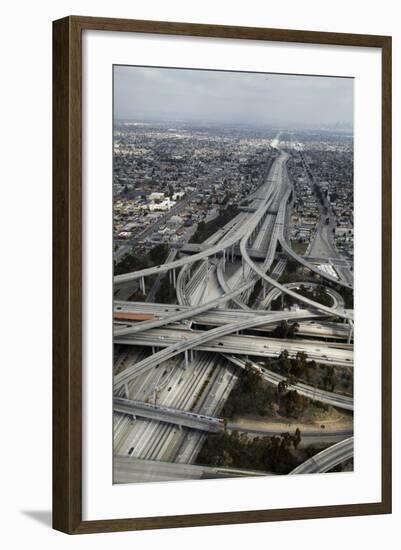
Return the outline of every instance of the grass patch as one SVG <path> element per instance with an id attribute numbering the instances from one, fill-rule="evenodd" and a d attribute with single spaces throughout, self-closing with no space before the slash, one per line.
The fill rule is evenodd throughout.
<path id="1" fill-rule="evenodd" d="M 292 249 L 296 254 L 300 255 L 304 255 L 308 247 L 309 243 L 307 242 L 301 242 L 297 240 L 291 240 L 291 245 Z"/>

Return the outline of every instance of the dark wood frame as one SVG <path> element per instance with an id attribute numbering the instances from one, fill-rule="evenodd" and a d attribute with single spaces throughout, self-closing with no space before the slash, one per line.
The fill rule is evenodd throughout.
<path id="1" fill-rule="evenodd" d="M 71 16 L 53 22 L 53 300 L 53 528 L 71 534 L 260 522 L 391 513 L 391 37 L 381 36 L 195 24 Z M 81 32 L 87 29 L 192 36 L 228 38 L 381 48 L 382 54 L 382 450 L 382 501 L 373 503 L 186 515 L 88 521 L 82 521 L 82 436 L 81 339 L 82 335 L 81 286 L 81 226 Z"/>

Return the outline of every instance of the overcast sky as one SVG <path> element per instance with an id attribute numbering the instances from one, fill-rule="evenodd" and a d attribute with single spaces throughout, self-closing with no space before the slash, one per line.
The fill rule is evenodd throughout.
<path id="1" fill-rule="evenodd" d="M 143 67 L 117 66 L 114 71 L 115 120 L 153 121 L 168 121 L 300 125 L 352 123 L 353 113 L 353 79 L 342 78 L 268 74 Z"/>

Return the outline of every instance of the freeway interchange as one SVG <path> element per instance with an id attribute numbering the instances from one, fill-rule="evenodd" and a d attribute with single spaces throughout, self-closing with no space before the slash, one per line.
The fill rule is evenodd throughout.
<path id="1" fill-rule="evenodd" d="M 115 276 L 114 288 L 139 287 L 145 295 L 148 277 L 168 277 L 176 293 L 178 303 L 130 302 L 116 299 L 114 303 L 114 341 L 117 350 L 114 371 L 114 450 L 124 474 L 115 471 L 115 478 L 137 480 L 139 460 L 153 464 L 154 481 L 165 471 L 174 476 L 179 474 L 165 466 L 157 468 L 157 464 L 182 464 L 182 476 L 192 479 L 202 477 L 193 465 L 208 432 L 222 432 L 228 425 L 219 415 L 242 370 L 251 368 L 260 373 L 265 381 L 276 387 L 286 381 L 286 377 L 263 367 L 257 362 L 258 358 L 278 359 L 285 350 L 292 359 L 303 353 L 320 365 L 349 369 L 353 367 L 353 310 L 346 309 L 340 289 L 353 290 L 350 277 L 335 276 L 322 270 L 310 260 L 295 253 L 287 242 L 286 227 L 293 189 L 287 170 L 288 152 L 279 151 L 266 180 L 250 197 L 248 207 L 198 247 L 187 247 L 193 254 L 175 253 L 163 264 Z M 344 444 L 336 443 L 290 473 L 325 472 L 352 457 L 352 435 L 348 431 Z M 291 384 L 294 391 L 310 399 L 348 411 L 353 411 L 353 396 L 338 394 L 299 381 Z M 295 262 L 308 273 L 318 278 L 319 283 L 280 283 L 279 279 L 288 260 Z M 332 304 L 325 305 L 297 292 L 302 284 L 323 287 Z M 297 323 L 297 338 L 274 337 L 271 333 L 283 324 Z M 273 300 L 285 295 L 298 304 L 296 308 L 276 311 L 269 309 Z M 257 301 L 251 305 L 250 297 L 258 289 Z M 136 467 L 128 466 L 130 460 L 135 461 Z M 248 475 L 239 469 L 236 475 Z"/>

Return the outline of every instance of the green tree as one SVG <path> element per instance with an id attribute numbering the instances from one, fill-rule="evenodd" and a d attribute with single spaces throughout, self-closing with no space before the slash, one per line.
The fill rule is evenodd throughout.
<path id="1" fill-rule="evenodd" d="M 164 263 L 168 253 L 168 246 L 165 244 L 159 244 L 155 246 L 150 250 L 149 255 L 150 259 L 154 265 L 159 265 L 163 263 Z"/>
<path id="2" fill-rule="evenodd" d="M 289 357 L 288 351 L 284 350 L 280 355 L 278 361 L 280 370 L 283 372 L 288 375 L 290 373 L 291 367 L 291 363 Z"/>
<path id="3" fill-rule="evenodd" d="M 301 441 L 301 432 L 299 428 L 297 427 L 295 431 L 295 433 L 293 437 L 293 442 L 294 448 L 297 448 L 299 445 Z"/>

